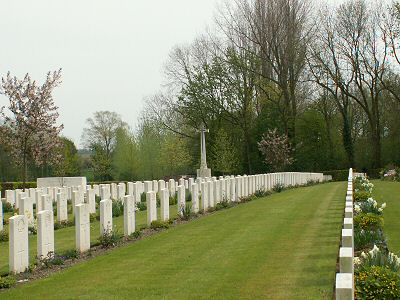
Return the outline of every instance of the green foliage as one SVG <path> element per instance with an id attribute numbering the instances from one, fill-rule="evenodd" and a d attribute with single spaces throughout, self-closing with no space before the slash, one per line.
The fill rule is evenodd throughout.
<path id="1" fill-rule="evenodd" d="M 59 230 L 59 229 L 68 227 L 73 226 L 75 225 L 73 220 L 66 220 L 59 222 L 55 222 L 54 225 L 54 230 Z"/>
<path id="2" fill-rule="evenodd" d="M 278 193 L 282 192 L 285 188 L 284 184 L 283 184 L 279 182 L 277 183 L 273 186 L 272 190 Z"/>
<path id="3" fill-rule="evenodd" d="M 141 237 L 142 233 L 141 231 L 136 231 L 130 234 L 130 238 L 135 239 L 137 239 Z"/>
<path id="4" fill-rule="evenodd" d="M 177 203 L 177 193 L 175 193 L 175 194 L 169 197 L 169 205 L 176 205 Z"/>
<path id="5" fill-rule="evenodd" d="M 214 153 L 213 159 L 211 163 L 213 170 L 222 174 L 232 174 L 236 172 L 239 164 L 237 149 L 232 141 L 230 137 L 224 129 L 225 128 L 219 128 L 215 135 L 214 139 L 215 141 L 213 145 L 213 155 Z"/>
<path id="6" fill-rule="evenodd" d="M 15 277 L 11 275 L 6 275 L 8 276 L 4 276 L 0 277 L 0 289 L 4 289 L 9 288 L 15 284 L 16 282 L 16 281 Z"/>
<path id="7" fill-rule="evenodd" d="M 114 176 L 112 177 L 122 180 L 130 180 L 137 176 L 137 169 L 139 156 L 138 155 L 138 147 L 135 140 L 134 135 L 126 128 L 119 128 L 116 133 L 116 143 L 115 148 L 112 159 Z"/>
<path id="8" fill-rule="evenodd" d="M 385 267 L 379 266 L 372 266 L 355 273 L 355 284 L 356 288 L 355 292 L 356 296 L 356 299 L 400 299 L 400 275 L 397 273 L 392 271 Z"/>
<path id="9" fill-rule="evenodd" d="M 97 219 L 97 215 L 95 212 L 94 214 L 90 214 L 89 218 L 90 222 L 91 223 L 95 222 Z"/>
<path id="10" fill-rule="evenodd" d="M 73 141 L 65 137 L 61 137 L 62 144 L 62 148 L 60 150 L 62 158 L 55 168 L 54 172 L 56 176 L 78 176 L 80 173 L 81 162 L 78 153 L 77 149 Z"/>
<path id="11" fill-rule="evenodd" d="M 181 209 L 181 213 L 180 215 L 181 219 L 185 220 L 189 220 L 194 214 L 192 211 L 191 203 L 186 203 L 186 205 Z"/>
<path id="12" fill-rule="evenodd" d="M 5 195 L 5 191 L 8 190 L 23 189 L 24 187 L 24 186 L 23 182 L 19 182 L 19 181 L 17 182 L 0 182 L 0 187 L 2 196 L 3 195 Z M 25 188 L 36 188 L 37 186 L 36 182 L 26 182 L 25 184 Z"/>
<path id="13" fill-rule="evenodd" d="M 354 237 L 355 251 L 359 251 L 367 249 L 371 249 L 375 245 L 381 246 L 386 244 L 386 242 L 384 238 L 384 236 L 381 230 L 364 230 L 360 229 L 362 230 L 354 230 Z"/>
<path id="14" fill-rule="evenodd" d="M 9 239 L 8 232 L 7 234 L 6 230 L 2 229 L 4 230 L 0 231 L 0 242 L 7 242 Z"/>
<path id="15" fill-rule="evenodd" d="M 383 227 L 383 219 L 382 217 L 372 213 L 364 213 L 354 216 L 354 228 L 358 230 L 362 230 L 361 229 L 370 231 L 374 231 L 378 229 L 382 229 Z"/>
<path id="16" fill-rule="evenodd" d="M 332 180 L 335 181 L 347 181 L 348 179 L 349 170 L 348 169 L 345 169 L 341 170 L 332 170 L 324 171 L 322 172 L 326 175 L 332 175 Z"/>
<path id="17" fill-rule="evenodd" d="M 123 215 L 123 202 L 119 200 L 117 200 L 112 202 L 112 213 L 113 217 L 117 217 Z"/>
<path id="18" fill-rule="evenodd" d="M 73 259 L 78 259 L 79 257 L 79 252 L 75 249 L 69 249 L 71 250 L 66 250 L 66 251 L 60 254 L 60 258 L 61 256 L 64 260 Z"/>
<path id="19" fill-rule="evenodd" d="M 381 266 L 389 269 L 394 272 L 398 272 L 400 269 L 400 261 L 399 257 L 392 253 L 388 251 L 379 249 L 379 248 L 375 246 L 372 250 L 366 253 L 362 252 L 360 256 L 360 260 L 358 264 L 355 264 L 356 270 L 361 271 L 369 268 L 373 266 Z"/>
<path id="20" fill-rule="evenodd" d="M 62 257 L 54 254 L 54 252 L 49 252 L 46 257 L 44 257 L 42 256 L 37 259 L 37 265 L 41 266 L 43 268 L 48 268 L 54 265 L 60 265 L 64 264 L 64 261 Z"/>
<path id="21" fill-rule="evenodd" d="M 121 236 L 115 228 L 113 229 L 115 230 L 109 229 L 107 229 L 98 239 L 98 240 L 100 244 L 103 248 L 108 248 L 116 246 L 119 241 L 120 241 L 121 237 Z"/>
<path id="22" fill-rule="evenodd" d="M 136 203 L 136 207 L 140 210 L 138 211 L 143 211 L 147 209 L 147 205 L 146 202 L 138 202 L 140 203 Z"/>
<path id="23" fill-rule="evenodd" d="M 271 195 L 271 192 L 269 191 L 267 191 L 263 189 L 259 189 L 253 194 L 258 198 L 265 197 Z"/>
<path id="24" fill-rule="evenodd" d="M 354 202 L 361 202 L 366 201 L 371 197 L 371 193 L 367 191 L 356 191 L 358 192 L 354 192 Z"/>
<path id="25" fill-rule="evenodd" d="M 2 207 L 2 209 L 3 213 L 12 212 L 14 211 L 14 207 L 11 204 L 4 200 L 1 201 Z"/>
<path id="26" fill-rule="evenodd" d="M 170 227 L 170 224 L 167 222 L 162 221 L 158 220 L 154 220 L 156 221 L 152 221 L 150 227 L 152 229 L 156 229 L 154 230 L 161 229 L 166 229 Z"/>

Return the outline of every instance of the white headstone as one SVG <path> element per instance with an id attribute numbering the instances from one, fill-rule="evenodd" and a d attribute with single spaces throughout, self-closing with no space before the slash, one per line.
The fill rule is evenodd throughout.
<path id="1" fill-rule="evenodd" d="M 141 201 L 141 197 L 140 184 L 139 182 L 135 182 L 133 185 L 133 194 L 135 203 L 140 203 Z"/>
<path id="2" fill-rule="evenodd" d="M 89 210 L 90 214 L 92 214 L 96 213 L 96 206 L 95 195 L 95 191 L 92 189 L 88 189 L 86 193 L 87 197 L 87 202 L 89 205 Z"/>
<path id="3" fill-rule="evenodd" d="M 68 216 L 67 199 L 60 193 L 58 193 L 57 196 L 56 204 L 57 206 L 57 221 L 59 222 L 68 220 Z"/>
<path id="4" fill-rule="evenodd" d="M 128 196 L 124 196 L 124 233 L 125 236 L 129 236 L 131 233 L 135 232 L 135 204 L 134 199 L 132 195 L 126 195 Z"/>
<path id="5" fill-rule="evenodd" d="M 46 258 L 54 255 L 54 221 L 53 212 L 48 210 L 43 210 L 37 214 L 37 254 L 38 258 Z"/>
<path id="6" fill-rule="evenodd" d="M 208 202 L 208 207 L 214 207 L 214 195 L 213 186 L 214 182 L 213 181 L 209 181 L 206 183 L 208 184 L 207 187 L 208 196 L 207 194 Z"/>
<path id="7" fill-rule="evenodd" d="M 112 232 L 113 227 L 112 210 L 112 200 L 108 199 L 106 199 L 100 201 L 100 235 L 103 235 L 104 233 L 108 233 Z"/>
<path id="8" fill-rule="evenodd" d="M 208 191 L 207 186 L 208 188 L 208 183 L 206 182 L 202 182 L 201 185 L 201 207 L 204 212 L 206 212 L 208 207 Z"/>
<path id="9" fill-rule="evenodd" d="M 41 200 L 42 198 L 42 210 L 49 210 L 53 211 L 53 205 L 52 201 L 49 196 L 50 195 L 42 195 Z"/>
<path id="10" fill-rule="evenodd" d="M 150 191 L 146 193 L 147 212 L 147 225 L 150 226 L 152 221 L 156 221 L 157 219 L 157 215 L 156 198 L 156 194 L 154 191 Z"/>
<path id="11" fill-rule="evenodd" d="M 28 221 L 28 225 L 32 223 L 34 219 L 33 210 L 33 203 L 32 203 L 30 198 L 28 197 L 24 197 L 26 198 L 21 198 L 19 202 L 19 214 L 22 215 L 22 214 L 26 216 Z"/>
<path id="12" fill-rule="evenodd" d="M 160 190 L 161 214 L 161 220 L 163 221 L 167 221 L 169 218 L 169 193 L 168 189 L 164 188 Z"/>
<path id="13" fill-rule="evenodd" d="M 76 243 L 76 249 L 80 252 L 84 252 L 90 249 L 90 225 L 89 208 L 88 204 L 82 203 L 76 206 L 75 213 L 75 221 Z"/>
<path id="14" fill-rule="evenodd" d="M 15 274 L 23 272 L 29 267 L 29 262 L 28 239 L 28 221 L 24 215 L 17 215 L 9 218 L 9 268 L 10 272 Z"/>
<path id="15" fill-rule="evenodd" d="M 12 190 L 6 190 L 6 201 L 12 205 L 15 205 L 15 192 Z"/>
<path id="16" fill-rule="evenodd" d="M 198 213 L 199 211 L 199 196 L 198 185 L 195 183 L 194 182 L 191 186 L 192 200 L 192 210 L 194 213 Z"/>
<path id="17" fill-rule="evenodd" d="M 179 185 L 178 188 L 178 201 L 177 206 L 178 210 L 178 214 L 181 215 L 183 214 L 183 209 L 184 211 L 186 203 L 185 200 L 185 186 L 183 185 Z"/>
<path id="18" fill-rule="evenodd" d="M 111 188 L 110 192 L 111 194 L 111 198 L 112 200 L 116 200 L 117 198 L 117 184 L 115 183 L 111 183 Z"/>

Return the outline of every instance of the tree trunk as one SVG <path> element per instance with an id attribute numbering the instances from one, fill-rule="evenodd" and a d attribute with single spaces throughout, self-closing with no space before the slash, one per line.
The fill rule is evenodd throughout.
<path id="1" fill-rule="evenodd" d="M 346 113 L 341 115 L 343 115 L 343 131 L 342 135 L 343 141 L 343 145 L 345 149 L 347 155 L 348 163 L 348 167 L 354 167 L 354 147 L 351 134 L 350 122 L 349 121 L 348 116 Z"/>

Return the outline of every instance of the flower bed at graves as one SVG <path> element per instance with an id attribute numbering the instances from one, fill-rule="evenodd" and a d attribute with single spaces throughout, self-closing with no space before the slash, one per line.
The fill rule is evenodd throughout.
<path id="1" fill-rule="evenodd" d="M 384 222 L 383 213 L 387 203 L 379 204 L 372 196 L 373 184 L 365 177 L 354 177 L 354 247 L 355 299 L 400 299 L 400 261 L 399 257 L 389 251 L 383 230 L 384 226 Z"/>

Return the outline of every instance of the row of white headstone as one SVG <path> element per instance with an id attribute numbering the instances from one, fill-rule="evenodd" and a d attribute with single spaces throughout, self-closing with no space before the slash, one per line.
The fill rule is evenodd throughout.
<path id="1" fill-rule="evenodd" d="M 250 196 L 258 190 L 271 190 L 278 183 L 287 186 L 301 185 L 305 184 L 310 180 L 323 181 L 323 174 L 317 173 L 286 172 L 282 173 L 261 174 L 257 175 L 232 176 L 192 179 L 186 180 L 180 179 L 177 185 L 172 178 L 168 183 L 162 180 L 131 183 L 127 184 L 128 190 L 124 189 L 125 185 L 121 183 L 113 188 L 113 184 L 109 185 L 100 185 L 91 187 L 71 189 L 73 212 L 75 219 L 75 227 L 76 249 L 81 252 L 90 250 L 90 214 L 95 212 L 95 195 L 97 191 L 101 198 L 100 205 L 100 235 L 113 230 L 112 207 L 112 189 L 117 191 L 116 199 L 122 198 L 124 206 L 124 235 L 128 236 L 135 231 L 135 205 L 142 192 L 146 192 L 147 216 L 147 225 L 158 219 L 157 212 L 156 194 L 158 191 L 160 198 L 160 220 L 167 221 L 170 215 L 169 206 L 169 198 L 177 192 L 178 206 L 178 215 L 186 206 L 186 191 L 191 192 L 191 209 L 195 214 L 201 209 L 205 211 L 222 201 L 237 201 L 242 197 Z M 9 219 L 9 262 L 10 272 L 15 273 L 23 272 L 29 265 L 28 232 L 29 221 L 27 215 L 23 214 L 14 216 Z M 53 204 L 50 195 L 46 194 L 35 197 L 38 206 L 38 198 L 42 200 L 36 214 L 37 218 L 37 254 L 39 258 L 54 254 L 54 235 Z M 59 188 L 56 193 L 57 211 L 57 220 L 67 219 L 67 206 L 68 188 Z M 28 196 L 22 197 L 20 193 L 16 195 L 20 202 L 20 212 L 24 211 L 25 203 L 33 203 Z"/>
<path id="2" fill-rule="evenodd" d="M 343 222 L 343 228 L 341 234 L 341 246 L 339 250 L 339 271 L 336 275 L 335 290 L 336 288 L 336 299 L 345 300 L 350 300 L 354 299 L 354 237 L 353 214 L 353 170 L 350 168 L 349 172 L 347 189 L 345 201 L 345 210 Z"/>

